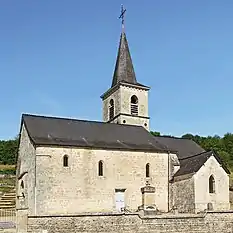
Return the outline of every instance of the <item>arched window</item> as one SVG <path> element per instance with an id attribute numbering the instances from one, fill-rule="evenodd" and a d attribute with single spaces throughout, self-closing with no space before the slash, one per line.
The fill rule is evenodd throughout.
<path id="1" fill-rule="evenodd" d="M 63 165 L 64 167 L 68 167 L 68 157 L 69 156 L 65 155 L 63 157 Z"/>
<path id="2" fill-rule="evenodd" d="M 114 101 L 112 98 L 109 103 L 110 104 L 109 109 L 109 120 L 111 120 L 114 116 Z"/>
<path id="3" fill-rule="evenodd" d="M 103 176 L 103 161 L 99 161 L 98 166 L 98 174 L 99 176 Z"/>
<path id="4" fill-rule="evenodd" d="M 150 177 L 150 164 L 148 162 L 146 165 L 146 176 L 147 178 Z"/>
<path id="5" fill-rule="evenodd" d="M 23 180 L 22 180 L 20 185 L 23 190 L 24 188 L 24 184 Z"/>
<path id="6" fill-rule="evenodd" d="M 209 193 L 215 193 L 215 181 L 213 176 L 212 174 L 209 178 Z"/>
<path id="7" fill-rule="evenodd" d="M 131 98 L 131 115 L 138 115 L 138 99 L 136 95 L 133 95 Z"/>

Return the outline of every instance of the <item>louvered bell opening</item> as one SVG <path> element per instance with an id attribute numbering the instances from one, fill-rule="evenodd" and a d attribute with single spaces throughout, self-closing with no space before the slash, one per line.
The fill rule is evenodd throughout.
<path id="1" fill-rule="evenodd" d="M 111 106 L 109 109 L 109 119 L 112 119 L 114 116 L 114 106 Z"/>
<path id="2" fill-rule="evenodd" d="M 136 104 L 131 104 L 131 115 L 138 115 L 138 105 Z"/>

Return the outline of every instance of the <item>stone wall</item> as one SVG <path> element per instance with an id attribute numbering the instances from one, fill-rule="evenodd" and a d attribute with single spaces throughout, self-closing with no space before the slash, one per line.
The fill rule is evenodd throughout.
<path id="1" fill-rule="evenodd" d="M 211 156 L 206 162 L 194 176 L 195 196 L 195 202 L 196 210 L 198 211 L 202 211 L 207 208 L 207 203 L 212 203 L 213 209 L 214 210 L 227 210 L 230 208 L 229 199 L 229 177 L 228 175 L 222 167 L 217 161 L 214 156 Z M 212 174 L 215 180 L 214 184 L 215 188 L 214 187 L 215 191 L 214 193 L 209 193 L 209 178 Z"/>
<path id="2" fill-rule="evenodd" d="M 118 119 L 118 121 L 122 124 L 135 125 L 142 126 L 146 129 L 149 130 L 149 119 L 141 117 L 134 116 L 120 115 Z M 124 122 L 126 123 L 123 123 Z"/>
<path id="3" fill-rule="evenodd" d="M 20 144 L 19 148 L 17 165 L 16 186 L 16 192 L 18 197 L 16 200 L 16 207 L 18 208 L 22 208 L 29 207 L 29 214 L 36 214 L 34 213 L 35 193 L 35 169 L 36 151 L 29 137 L 25 127 L 23 124 L 21 130 L 20 135 Z M 22 180 L 24 185 L 22 187 Z M 24 195 L 25 197 L 22 196 Z"/>
<path id="4" fill-rule="evenodd" d="M 195 215 L 167 215 L 144 217 L 136 214 L 114 215 L 86 215 L 66 216 L 60 217 L 56 216 L 50 217 L 28 217 L 28 232 L 31 233 L 90 233 L 94 232 L 109 233 L 160 233 L 214 233 L 233 233 L 233 212 L 220 212 L 218 213 L 211 213 Z"/>
<path id="5" fill-rule="evenodd" d="M 121 114 L 119 113 L 124 114 L 126 115 L 121 115 L 117 120 L 113 121 L 114 123 L 118 122 L 119 124 L 123 124 L 138 125 L 142 126 L 149 130 L 148 108 L 148 91 L 143 89 L 135 88 L 127 86 L 121 85 L 120 85 L 118 89 L 114 90 L 113 93 L 112 93 L 103 100 L 103 121 L 107 122 L 108 120 L 109 122 L 109 103 L 112 98 L 114 101 L 114 116 Z M 138 99 L 138 116 L 131 116 L 131 107 L 130 102 L 132 95 L 136 95 Z"/>
<path id="6" fill-rule="evenodd" d="M 146 164 L 150 163 L 150 184 L 156 187 L 155 198 L 155 204 L 159 210 L 167 212 L 168 208 L 168 154 L 125 151 L 95 150 L 88 149 L 49 147 L 39 147 L 36 149 L 37 157 L 37 162 L 36 166 L 37 180 L 36 186 L 37 190 L 36 201 L 37 199 L 37 215 L 50 214 L 73 214 L 85 212 L 112 212 L 116 211 L 115 189 L 125 189 L 125 207 L 131 211 L 136 211 L 138 207 L 142 205 L 142 197 L 140 188 L 146 185 Z M 98 162 L 103 160 L 103 176 L 98 176 Z M 68 155 L 69 159 L 69 163 L 68 167 L 63 167 L 63 155 Z"/>
<path id="7" fill-rule="evenodd" d="M 107 98 L 103 99 L 103 120 L 104 122 L 108 122 L 110 120 L 109 118 L 109 114 L 110 100 L 113 99 L 114 103 L 114 116 L 118 115 L 121 111 L 121 95 L 119 87 L 118 89 L 114 90 L 115 91 L 111 93 Z"/>
<path id="8" fill-rule="evenodd" d="M 192 175 L 188 175 L 190 176 L 175 177 L 174 181 L 171 184 L 171 199 L 172 201 L 171 208 L 177 208 L 178 212 L 194 212 L 195 210 L 195 196 L 194 183 L 194 179 Z"/>
<path id="9" fill-rule="evenodd" d="M 131 112 L 130 102 L 133 95 L 136 95 L 138 99 L 138 115 L 148 117 L 148 91 L 146 90 L 136 88 L 125 86 L 121 85 L 123 86 L 120 86 L 121 104 L 121 113 L 130 114 Z"/>

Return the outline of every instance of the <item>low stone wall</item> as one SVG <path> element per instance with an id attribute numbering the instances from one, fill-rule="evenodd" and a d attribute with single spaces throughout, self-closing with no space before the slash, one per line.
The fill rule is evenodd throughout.
<path id="1" fill-rule="evenodd" d="M 168 214 L 153 216 L 144 216 L 137 214 L 98 214 L 86 215 L 64 216 L 43 216 L 39 217 L 33 216 L 28 217 L 28 232 L 33 233 L 91 233 L 95 232 L 108 233 L 160 233 L 212 233 L 233 233 L 233 212 L 208 212 L 210 213 L 194 215 L 180 214 L 174 215 Z"/>

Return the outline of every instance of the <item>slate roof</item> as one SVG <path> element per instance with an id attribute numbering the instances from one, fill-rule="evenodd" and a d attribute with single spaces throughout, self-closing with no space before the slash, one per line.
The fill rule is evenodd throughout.
<path id="1" fill-rule="evenodd" d="M 167 151 L 166 147 L 159 143 L 147 130 L 140 126 L 124 125 L 99 122 L 82 120 L 64 118 L 50 117 L 34 115 L 23 114 L 22 119 L 22 124 L 24 124 L 32 141 L 37 145 L 50 145 L 69 146 L 86 147 L 125 150 L 136 150 L 164 152 Z"/>
<path id="2" fill-rule="evenodd" d="M 70 146 L 102 149 L 143 151 L 160 152 L 172 152 L 177 154 L 180 164 L 180 169 L 175 175 L 175 177 L 187 174 L 191 174 L 197 172 L 203 165 L 207 161 L 209 157 L 213 155 L 222 166 L 227 173 L 230 173 L 226 166 L 225 167 L 217 153 L 212 151 L 206 151 L 193 141 L 192 140 L 165 136 L 154 136 L 141 126 L 126 125 L 100 122 L 83 120 L 35 115 L 23 114 L 22 117 L 22 121 L 21 125 L 24 124 L 28 132 L 29 136 L 35 145 L 43 145 Z"/>
<path id="3" fill-rule="evenodd" d="M 178 160 L 180 161 L 180 167 L 179 171 L 175 174 L 175 177 L 187 174 L 191 174 L 197 172 L 203 165 L 211 156 L 214 156 L 218 162 L 222 165 L 223 169 L 229 174 L 231 173 L 223 163 L 217 153 L 213 151 L 206 151 L 208 152 L 203 152 L 199 154 L 195 155 L 182 159 Z"/>
<path id="4" fill-rule="evenodd" d="M 191 140 L 187 139 L 173 137 L 165 136 L 155 136 L 155 137 L 158 142 L 158 143 L 162 144 L 168 148 L 174 151 L 178 151 L 177 155 L 179 159 L 181 159 L 192 156 L 196 154 L 199 154 L 205 151 L 205 150 L 198 145 L 198 144 Z"/>
<path id="5" fill-rule="evenodd" d="M 122 32 L 121 34 L 116 63 L 111 87 L 113 87 L 119 83 L 122 82 L 120 83 L 132 84 L 143 87 L 148 87 L 141 84 L 137 82 L 135 73 L 131 57 L 129 49 L 128 43 L 125 32 Z"/>
<path id="6" fill-rule="evenodd" d="M 196 173 L 212 155 L 216 158 L 216 159 L 222 166 L 225 171 L 229 174 L 230 174 L 230 172 L 226 166 L 224 164 L 217 153 L 213 151 L 206 151 L 193 141 L 188 139 L 179 138 L 166 136 L 155 136 L 156 140 L 161 144 L 174 151 L 177 151 L 177 155 L 180 163 L 180 168 L 176 174 L 175 173 L 175 177 L 190 174 Z"/>

